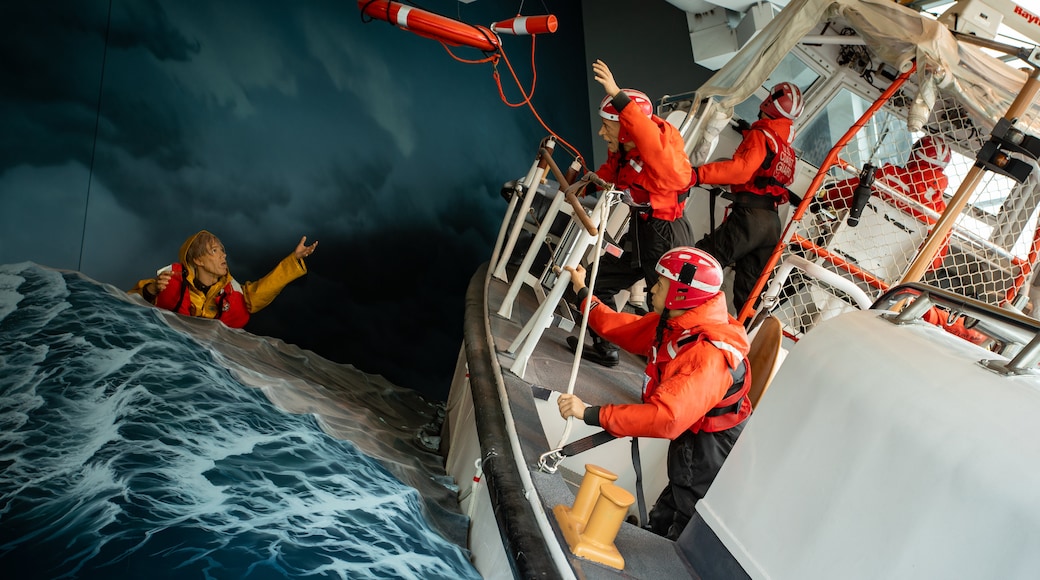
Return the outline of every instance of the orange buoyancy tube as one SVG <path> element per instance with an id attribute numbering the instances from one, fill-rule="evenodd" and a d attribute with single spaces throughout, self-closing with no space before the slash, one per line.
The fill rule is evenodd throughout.
<path id="1" fill-rule="evenodd" d="M 358 0 L 358 6 L 362 13 L 376 19 L 380 19 L 421 36 L 456 46 L 466 46 L 489 52 L 497 51 L 501 43 L 496 34 L 486 27 L 465 23 L 414 7 L 386 0 Z"/>

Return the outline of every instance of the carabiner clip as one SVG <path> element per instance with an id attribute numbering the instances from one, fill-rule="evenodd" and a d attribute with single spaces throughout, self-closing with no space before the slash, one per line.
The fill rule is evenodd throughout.
<path id="1" fill-rule="evenodd" d="M 547 452 L 543 454 L 539 457 L 538 466 L 541 471 L 551 474 L 555 474 L 564 457 L 562 453 L 562 448 L 558 448 Z"/>

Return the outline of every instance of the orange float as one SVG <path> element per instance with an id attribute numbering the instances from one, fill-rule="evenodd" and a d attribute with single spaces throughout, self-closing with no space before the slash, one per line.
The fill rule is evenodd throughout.
<path id="1" fill-rule="evenodd" d="M 499 40 L 496 34 L 486 27 L 468 24 L 417 8 L 399 3 L 385 0 L 358 0 L 358 6 L 362 13 L 376 19 L 383 20 L 398 27 L 412 32 L 421 36 L 456 46 L 466 46 L 489 52 L 499 50 Z"/>
<path id="2" fill-rule="evenodd" d="M 553 33 L 557 30 L 558 26 L 557 18 L 553 15 L 540 15 L 536 16 L 519 16 L 494 23 L 491 28 L 494 32 L 498 33 L 516 35 L 532 35 L 546 33 Z"/>

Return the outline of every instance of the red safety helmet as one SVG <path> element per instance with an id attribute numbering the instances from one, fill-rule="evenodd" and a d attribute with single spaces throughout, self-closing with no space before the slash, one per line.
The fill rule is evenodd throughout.
<path id="1" fill-rule="evenodd" d="M 666 252 L 659 260 L 655 268 L 658 273 L 671 281 L 664 305 L 666 309 L 688 309 L 701 305 L 719 293 L 723 280 L 723 269 L 717 260 L 705 251 L 693 247 L 681 246 Z"/>
<path id="2" fill-rule="evenodd" d="M 916 159 L 943 168 L 950 162 L 952 155 L 951 149 L 946 142 L 942 138 L 929 135 L 925 135 L 918 140 L 913 146 L 911 152 L 911 158 Z"/>
<path id="3" fill-rule="evenodd" d="M 645 93 L 634 89 L 621 89 L 639 109 L 648 117 L 652 116 L 654 109 L 653 103 Z M 619 112 L 612 103 L 612 98 L 608 95 L 601 101 L 599 109 L 599 114 L 602 118 L 614 121 L 619 121 Z"/>
<path id="4" fill-rule="evenodd" d="M 776 84 L 770 91 L 770 95 L 760 104 L 760 111 L 774 119 L 782 117 L 792 120 L 797 119 L 802 113 L 804 105 L 800 89 L 794 84 L 790 82 L 783 82 Z"/>

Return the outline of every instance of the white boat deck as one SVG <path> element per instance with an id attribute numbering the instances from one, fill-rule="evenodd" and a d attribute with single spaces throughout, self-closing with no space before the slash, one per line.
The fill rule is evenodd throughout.
<path id="1" fill-rule="evenodd" d="M 560 550 L 577 578 L 686 578 L 690 572 L 680 558 L 675 543 L 628 523 L 623 524 L 615 543 L 625 560 L 625 569 L 621 571 L 571 554 L 552 512 L 553 507 L 560 504 L 571 506 L 585 463 L 597 464 L 619 475 L 617 484 L 634 492 L 630 438 L 618 439 L 564 461 L 556 474 L 543 473 L 538 467 L 539 457 L 557 446 L 566 422 L 559 417 L 555 400 L 558 392 L 566 390 L 574 356 L 566 346 L 566 337 L 571 334 L 553 326 L 544 332 L 522 378 L 508 371 L 514 360 L 506 351 L 537 306 L 533 292 L 526 287 L 515 304 L 512 319 L 506 319 L 495 314 L 509 286 L 493 277 L 488 281 L 483 267 L 472 279 L 467 307 L 467 326 L 471 312 L 476 313 L 475 291 L 486 283 L 486 301 L 481 313 L 491 333 L 497 364 L 491 364 L 495 380 L 499 381 L 508 399 L 507 415 L 512 419 L 523 458 L 516 463 L 524 465 L 537 494 L 536 500 L 558 544 L 549 548 Z M 574 392 L 590 405 L 638 401 L 644 364 L 638 357 L 623 352 L 621 365 L 610 369 L 582 360 Z M 640 440 L 647 510 L 651 507 L 666 479 L 662 459 L 668 441 Z M 572 427 L 570 442 L 600 430 L 579 423 Z M 475 381 L 479 371 L 474 367 L 491 361 L 479 361 L 469 357 L 470 380 Z M 549 571 L 549 577 L 568 577 L 567 572 Z M 483 414 L 480 403 L 475 401 L 475 414 Z M 457 481 L 466 481 L 465 476 L 453 471 Z M 510 570 L 502 569 L 503 577 L 512 577 Z M 453 461 L 449 456 L 449 471 Z"/>

